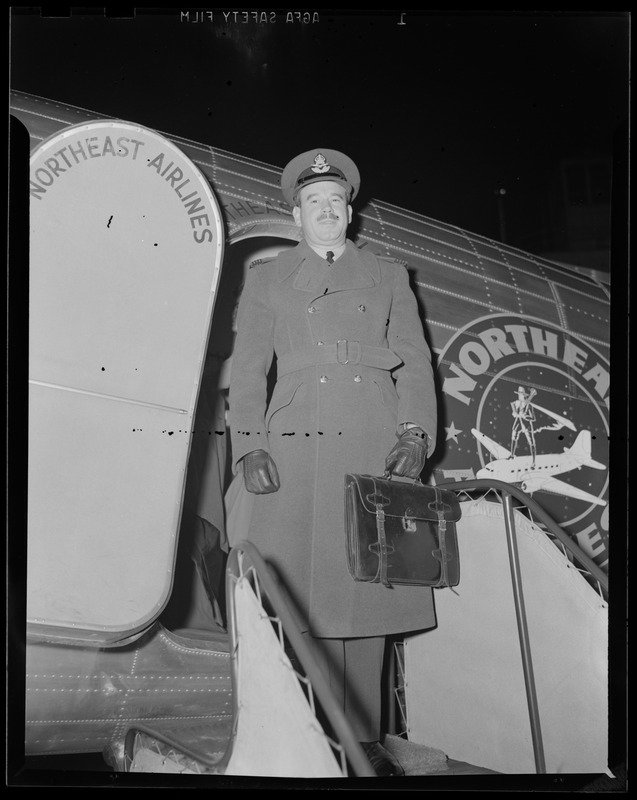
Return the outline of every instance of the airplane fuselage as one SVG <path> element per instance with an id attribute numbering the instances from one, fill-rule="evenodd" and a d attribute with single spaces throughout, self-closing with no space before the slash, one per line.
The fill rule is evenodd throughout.
<path id="1" fill-rule="evenodd" d="M 511 483 L 524 481 L 530 478 L 535 480 L 549 477 L 583 467 L 584 461 L 567 454 L 544 454 L 534 457 L 530 456 L 523 456 L 501 459 L 492 462 L 477 472 L 477 478 L 491 478 Z"/>

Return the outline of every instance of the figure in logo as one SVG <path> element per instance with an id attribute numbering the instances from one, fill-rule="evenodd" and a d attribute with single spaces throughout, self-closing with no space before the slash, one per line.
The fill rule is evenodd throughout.
<path id="1" fill-rule="evenodd" d="M 532 495 L 537 490 L 575 498 L 600 506 L 607 506 L 607 501 L 570 483 L 556 479 L 556 475 L 587 467 L 599 470 L 607 470 L 606 466 L 592 458 L 592 438 L 590 429 L 577 432 L 575 424 L 565 417 L 531 402 L 538 391 L 520 386 L 517 390 L 518 400 L 511 403 L 514 420 L 512 431 L 511 451 L 477 429 L 472 427 L 472 434 L 489 452 L 494 459 L 476 472 L 477 479 L 496 480 L 520 485 L 522 490 Z M 572 445 L 563 448 L 563 452 L 536 454 L 536 434 L 546 430 L 559 430 L 565 427 L 578 435 Z M 531 455 L 515 455 L 515 448 L 522 432 L 530 445 Z M 536 412 L 547 415 L 554 420 L 553 424 L 536 427 Z"/>
<path id="2" fill-rule="evenodd" d="M 536 419 L 533 404 L 530 402 L 537 393 L 535 389 L 531 389 L 527 391 L 520 385 L 517 390 L 518 400 L 511 402 L 512 413 L 514 418 L 512 430 L 511 447 L 511 453 L 510 458 L 514 458 L 520 434 L 523 433 L 529 445 L 532 457 L 532 467 L 535 465 L 536 451 L 534 424 Z"/>

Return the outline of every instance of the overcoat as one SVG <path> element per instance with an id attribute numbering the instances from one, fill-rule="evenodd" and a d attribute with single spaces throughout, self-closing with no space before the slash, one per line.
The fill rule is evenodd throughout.
<path id="1" fill-rule="evenodd" d="M 303 628 L 320 637 L 367 637 L 427 628 L 435 624 L 432 589 L 421 587 L 394 587 L 353 581 L 347 569 L 344 521 L 344 477 L 346 473 L 383 474 L 385 459 L 397 440 L 397 426 L 405 421 L 417 424 L 430 435 L 430 453 L 436 441 L 436 398 L 431 358 L 406 268 L 397 262 L 360 250 L 348 239 L 344 253 L 331 266 L 304 242 L 276 257 L 250 267 L 239 304 L 229 402 L 233 471 L 240 471 L 240 459 L 251 450 L 264 449 L 270 453 L 278 469 L 281 489 L 274 493 L 254 496 L 248 538 L 268 561 L 288 592 Z M 276 357 L 277 380 L 267 407 L 267 375 Z"/>

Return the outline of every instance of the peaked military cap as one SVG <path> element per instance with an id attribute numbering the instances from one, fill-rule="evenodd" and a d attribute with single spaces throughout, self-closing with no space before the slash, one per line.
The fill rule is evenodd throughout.
<path id="1" fill-rule="evenodd" d="M 290 205 L 294 205 L 296 193 L 303 187 L 315 182 L 328 180 L 338 182 L 348 187 L 350 192 L 349 201 L 353 200 L 358 192 L 360 185 L 360 175 L 357 167 L 349 157 L 339 151 L 331 149 L 319 148 L 302 153 L 290 161 L 284 169 L 281 178 L 281 188 L 285 199 Z"/>

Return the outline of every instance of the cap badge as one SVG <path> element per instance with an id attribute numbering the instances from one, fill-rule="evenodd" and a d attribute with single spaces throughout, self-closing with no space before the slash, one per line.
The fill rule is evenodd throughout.
<path id="1" fill-rule="evenodd" d="M 330 166 L 327 162 L 326 158 L 320 152 L 314 159 L 311 169 L 314 173 L 321 174 L 329 171 Z"/>

